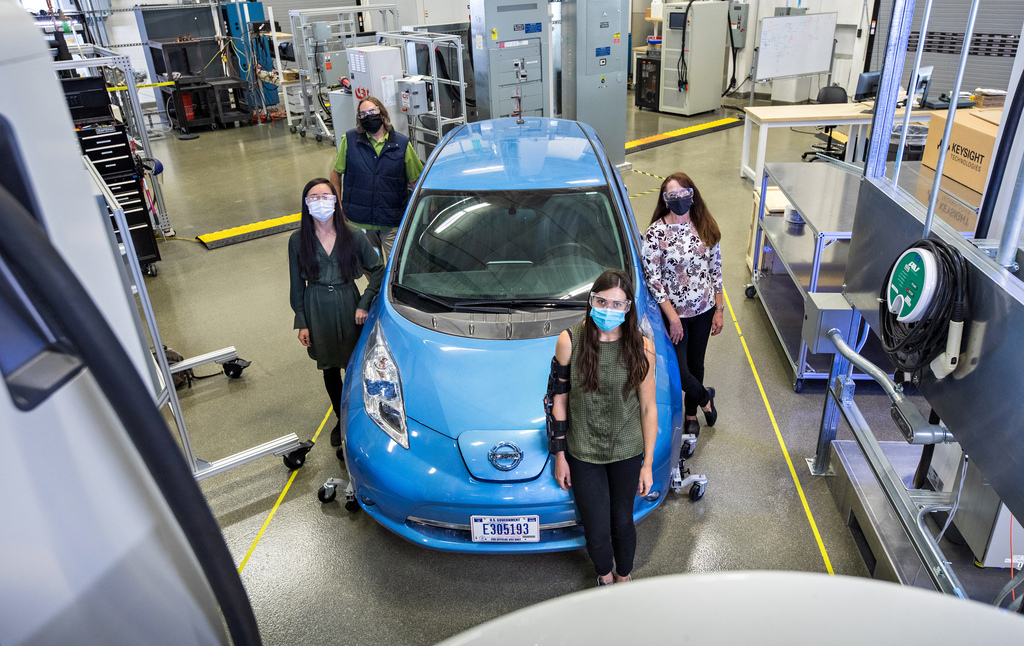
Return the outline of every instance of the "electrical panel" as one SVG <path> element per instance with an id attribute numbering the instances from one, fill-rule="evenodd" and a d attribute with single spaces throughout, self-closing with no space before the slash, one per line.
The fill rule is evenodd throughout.
<path id="1" fill-rule="evenodd" d="M 735 48 L 743 48 L 746 44 L 746 38 L 748 27 L 749 5 L 745 3 L 735 1 L 730 4 L 729 11 L 729 20 L 732 39 L 730 45 Z"/>
<path id="2" fill-rule="evenodd" d="M 630 53 L 628 48 L 629 0 L 561 0 L 562 57 L 561 102 L 562 117 L 587 123 L 596 130 L 610 160 L 617 165 L 625 162 L 626 85 L 627 67 Z"/>
<path id="3" fill-rule="evenodd" d="M 401 79 L 396 82 L 397 98 L 397 111 L 410 116 L 414 116 L 430 112 L 430 102 L 428 98 L 428 88 L 433 88 L 427 84 L 428 77 L 422 76 L 414 76 Z"/>
<path id="4" fill-rule="evenodd" d="M 325 42 L 332 38 L 332 32 L 330 24 L 325 21 L 321 21 L 317 22 L 311 23 L 311 32 L 312 40 L 316 41 Z"/>
<path id="5" fill-rule="evenodd" d="M 549 62 L 549 47 L 550 29 L 547 2 L 523 3 L 517 0 L 472 0 L 470 4 L 471 16 L 471 47 L 473 55 L 477 110 L 481 119 L 511 116 L 519 111 L 524 116 L 551 116 L 549 84 L 545 77 Z"/>

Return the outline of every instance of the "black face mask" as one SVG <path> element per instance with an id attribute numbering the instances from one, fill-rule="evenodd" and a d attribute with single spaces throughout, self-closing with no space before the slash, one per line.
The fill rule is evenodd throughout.
<path id="1" fill-rule="evenodd" d="M 383 125 L 383 120 L 382 116 L 378 114 L 367 115 L 358 119 L 363 130 L 368 133 L 373 134 L 379 131 Z"/>
<path id="2" fill-rule="evenodd" d="M 692 205 L 693 200 L 691 195 L 684 197 L 680 197 L 666 200 L 666 203 L 671 212 L 680 216 L 688 212 Z"/>

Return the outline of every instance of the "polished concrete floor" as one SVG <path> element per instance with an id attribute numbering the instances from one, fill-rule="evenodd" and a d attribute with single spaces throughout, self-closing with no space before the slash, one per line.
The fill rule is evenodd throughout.
<path id="1" fill-rule="evenodd" d="M 744 262 L 751 215 L 751 183 L 738 175 L 742 128 L 735 128 L 628 155 L 634 169 L 626 178 L 637 221 L 645 229 L 655 203 L 659 177 L 680 169 L 692 175 L 722 228 L 725 285 L 736 326 L 727 312 L 725 331 L 710 341 L 707 382 L 717 388 L 720 417 L 714 429 L 704 429 L 691 467 L 709 477 L 707 494 L 697 504 L 674 494 L 640 526 L 636 577 L 733 570 L 788 570 L 826 572 L 826 558 L 837 575 L 867 576 L 867 570 L 822 478 L 811 477 L 804 460 L 813 455 L 823 401 L 823 383 L 809 383 L 800 395 L 792 390 L 789 370 L 760 303 L 742 296 L 750 277 Z M 188 357 L 232 344 L 253 364 L 239 381 L 213 377 L 179 393 L 197 456 L 211 461 L 291 432 L 306 440 L 316 432 L 330 407 L 319 374 L 296 338 L 288 303 L 286 241 L 284 233 L 211 251 L 190 239 L 197 235 L 297 212 L 302 185 L 310 178 L 328 175 L 334 147 L 292 135 L 282 123 L 203 133 L 195 141 L 162 140 L 153 147 L 165 166 L 163 189 L 177 239 L 162 242 L 158 277 L 146 279 L 165 343 Z M 264 458 L 201 482 L 237 564 L 247 558 L 242 574 L 267 644 L 430 644 L 504 613 L 593 585 L 593 570 L 584 551 L 531 556 L 484 556 L 431 552 L 403 541 L 361 513 L 350 514 L 338 503 L 320 504 L 315 493 L 326 478 L 345 474 L 326 440 L 315 447 L 283 496 L 291 474 L 277 458 Z M 690 119 L 629 109 L 627 125 L 630 140 L 721 117 L 711 113 Z M 806 134 L 774 130 L 767 160 L 796 160 L 814 139 Z M 887 414 L 878 391 L 865 384 L 857 397 L 885 439 Z M 806 499 L 806 511 L 794 480 L 794 473 Z M 263 527 L 280 496 L 282 500 L 272 519 Z M 774 429 L 765 399 L 777 423 Z"/>

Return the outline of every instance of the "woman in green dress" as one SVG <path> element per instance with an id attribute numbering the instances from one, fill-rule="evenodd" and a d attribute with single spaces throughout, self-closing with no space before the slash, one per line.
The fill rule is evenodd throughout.
<path id="1" fill-rule="evenodd" d="M 294 328 L 298 330 L 298 339 L 323 373 L 324 382 L 334 410 L 338 414 L 343 383 L 341 373 L 347 364 L 358 339 L 372 301 L 379 291 L 384 271 L 383 263 L 362 232 L 348 225 L 341 211 L 337 194 L 327 178 L 316 178 L 303 188 L 300 228 L 291 235 L 288 245 L 290 276 L 290 304 L 295 313 Z M 341 445 L 340 419 L 330 434 L 332 447 Z M 361 295 L 354 281 L 365 273 L 368 278 L 368 286 Z"/>

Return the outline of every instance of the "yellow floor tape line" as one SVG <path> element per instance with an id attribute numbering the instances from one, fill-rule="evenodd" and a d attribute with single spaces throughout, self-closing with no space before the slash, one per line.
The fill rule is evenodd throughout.
<path id="1" fill-rule="evenodd" d="M 245 556 L 237 568 L 240 575 L 252 555 L 279 507 L 300 470 L 295 468 L 278 498 Z M 314 444 L 323 429 L 333 409 L 329 408 L 312 439 Z"/>
<path id="2" fill-rule="evenodd" d="M 723 294 L 731 316 L 742 344 L 752 372 L 759 389 L 764 405 L 767 411 L 793 480 L 804 510 L 828 573 L 835 574 L 832 565 L 814 519 L 780 430 L 761 381 L 727 293 L 723 289 Z"/>
<path id="3" fill-rule="evenodd" d="M 626 143 L 626 150 L 639 146 L 663 140 L 681 136 L 709 129 L 737 123 L 740 120 L 733 118 L 726 118 L 692 126 L 631 141 Z"/>
<path id="4" fill-rule="evenodd" d="M 281 231 L 297 229 L 302 215 L 297 213 L 290 215 L 261 221 L 208 234 L 197 236 L 198 240 L 211 249 L 272 234 Z"/>

